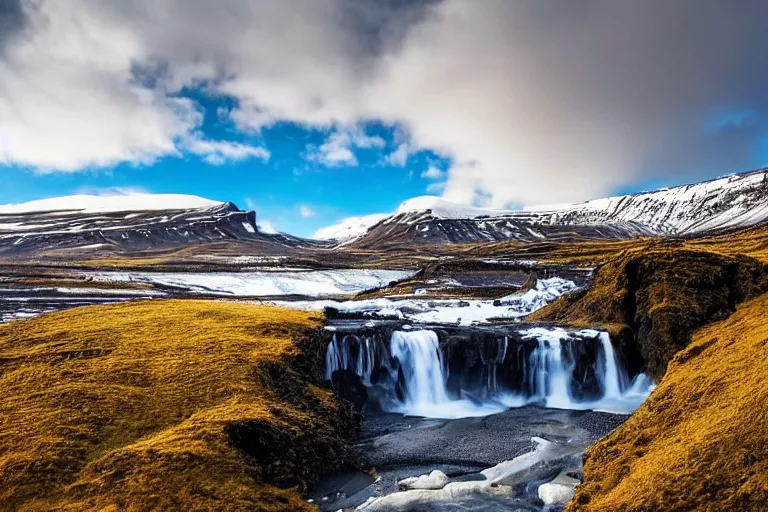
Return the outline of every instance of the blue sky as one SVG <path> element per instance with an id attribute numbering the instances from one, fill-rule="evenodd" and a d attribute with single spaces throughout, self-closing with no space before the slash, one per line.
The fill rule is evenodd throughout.
<path id="1" fill-rule="evenodd" d="M 264 146 L 271 154 L 267 161 L 254 158 L 214 165 L 193 154 L 164 157 L 150 164 L 122 164 L 107 168 L 96 168 L 73 172 L 42 172 L 14 166 L 2 166 L 4 186 L 0 188 L 0 203 L 20 202 L 47 197 L 84 193 L 100 194 L 127 191 L 194 194 L 217 200 L 232 201 L 242 209 L 256 209 L 259 222 L 266 220 L 278 230 L 302 236 L 309 236 L 319 228 L 332 224 L 345 217 L 392 211 L 404 200 L 415 196 L 439 192 L 440 173 L 450 162 L 430 151 L 418 151 L 409 155 L 404 165 L 392 165 L 386 158 L 399 147 L 397 127 L 365 122 L 362 128 L 367 135 L 381 138 L 384 145 L 368 148 L 353 148 L 357 164 L 328 165 L 312 159 L 313 148 L 321 146 L 337 130 L 312 128 L 292 123 L 280 123 L 264 128 L 257 134 L 243 134 L 223 115 L 221 109 L 231 107 L 231 98 L 211 97 L 199 92 L 184 91 L 184 95 L 195 99 L 205 114 L 202 130 L 209 138 Z"/>

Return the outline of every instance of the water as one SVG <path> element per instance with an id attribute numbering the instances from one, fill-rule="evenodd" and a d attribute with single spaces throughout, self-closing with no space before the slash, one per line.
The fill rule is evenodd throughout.
<path id="1" fill-rule="evenodd" d="M 391 354 L 399 361 L 405 383 L 405 398 L 402 403 L 405 409 L 427 404 L 443 405 L 448 401 L 446 386 L 446 377 L 443 370 L 442 352 L 440 350 L 437 334 L 428 330 L 406 332 L 396 331 L 392 334 L 390 348 Z"/>
<path id="2" fill-rule="evenodd" d="M 471 369 L 471 373 L 480 371 L 481 377 L 455 375 L 452 384 L 448 361 L 436 332 L 429 330 L 393 331 L 387 344 L 380 334 L 371 336 L 335 335 L 328 347 L 326 357 L 326 378 L 331 379 L 335 371 L 345 369 L 357 373 L 380 411 L 435 418 L 454 418 L 489 415 L 534 402 L 549 408 L 572 409 L 590 409 L 619 413 L 630 413 L 643 402 L 654 385 L 643 373 L 631 381 L 613 347 L 608 333 L 591 330 L 571 332 L 556 328 L 533 328 L 519 331 L 515 340 L 507 336 L 500 337 L 495 355 L 486 358 L 479 349 L 479 362 Z M 454 365 L 464 362 L 459 358 Z"/>

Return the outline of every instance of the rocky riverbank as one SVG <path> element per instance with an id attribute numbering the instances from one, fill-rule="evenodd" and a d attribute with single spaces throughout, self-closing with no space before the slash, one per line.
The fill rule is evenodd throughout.
<path id="1" fill-rule="evenodd" d="M 587 447 L 625 421 L 627 416 L 588 411 L 571 411 L 528 406 L 485 417 L 444 420 L 406 417 L 392 414 L 373 414 L 364 421 L 360 438 L 355 447 L 368 471 L 348 472 L 329 475 L 311 493 L 312 499 L 323 510 L 395 510 L 541 510 L 545 503 L 538 494 L 539 486 L 561 474 L 577 481 L 581 476 L 581 455 Z M 574 490 L 571 484 L 569 491 L 550 504 L 563 507 Z M 432 477 L 408 481 L 423 474 Z"/>

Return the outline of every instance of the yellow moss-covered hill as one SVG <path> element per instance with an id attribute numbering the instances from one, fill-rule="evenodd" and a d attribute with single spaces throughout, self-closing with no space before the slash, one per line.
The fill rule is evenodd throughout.
<path id="1" fill-rule="evenodd" d="M 768 501 L 768 294 L 738 306 L 737 312 L 727 319 L 698 330 L 687 348 L 675 356 L 658 388 L 624 425 L 589 450 L 585 457 L 585 479 L 568 509 L 572 512 L 725 511 L 754 512 L 767 510 Z"/>
<path id="2" fill-rule="evenodd" d="M 214 510 L 291 511 L 314 510 L 298 493 L 322 470 L 332 469 L 348 457 L 343 441 L 355 424 L 347 407 L 338 403 L 331 394 L 312 385 L 295 368 L 312 366 L 311 350 L 323 344 L 318 331 L 319 319 L 298 311 L 224 302 L 171 300 L 79 308 L 0 326 L 0 511 L 85 511 Z"/>
<path id="3" fill-rule="evenodd" d="M 768 266 L 757 259 L 741 255 L 728 255 L 707 251 L 686 249 L 672 246 L 623 251 L 599 267 L 589 288 L 585 292 L 568 295 L 529 316 L 530 321 L 577 325 L 599 325 L 610 327 L 625 354 L 633 344 L 641 355 L 647 372 L 657 380 L 661 379 L 671 358 L 680 350 L 686 347 L 694 330 L 708 323 L 723 319 L 734 312 L 737 304 L 768 291 Z"/>

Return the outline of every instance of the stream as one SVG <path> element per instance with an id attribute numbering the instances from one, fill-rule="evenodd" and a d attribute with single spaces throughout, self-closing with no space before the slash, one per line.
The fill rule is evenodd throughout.
<path id="1" fill-rule="evenodd" d="M 331 326 L 334 336 L 327 348 L 325 378 L 337 394 L 353 402 L 366 416 L 356 448 L 369 472 L 356 471 L 327 475 L 312 492 L 311 499 L 324 510 L 408 511 L 437 510 L 514 510 L 521 511 L 561 510 L 581 478 L 581 456 L 588 447 L 621 424 L 652 390 L 654 385 L 638 368 L 631 349 L 614 346 L 608 332 L 589 329 L 573 330 L 524 324 L 471 327 L 393 323 L 346 323 Z"/>

